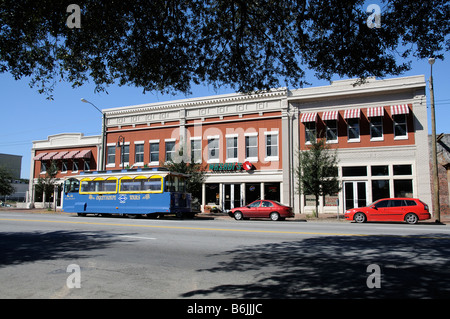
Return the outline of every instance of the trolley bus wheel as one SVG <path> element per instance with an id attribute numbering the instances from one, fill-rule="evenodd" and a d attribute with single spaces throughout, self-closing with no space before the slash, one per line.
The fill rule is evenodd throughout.
<path id="1" fill-rule="evenodd" d="M 136 214 L 127 214 L 127 217 L 131 219 L 135 219 L 139 218 L 140 215 Z"/>
<path id="2" fill-rule="evenodd" d="M 84 217 L 86 216 L 86 213 L 77 213 L 77 216 Z"/>

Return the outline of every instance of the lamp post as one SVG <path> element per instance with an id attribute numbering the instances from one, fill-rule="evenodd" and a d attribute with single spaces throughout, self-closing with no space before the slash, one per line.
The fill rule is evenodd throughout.
<path id="1" fill-rule="evenodd" d="M 101 170 L 105 170 L 105 148 L 106 128 L 106 120 L 105 113 L 104 113 L 96 106 L 92 103 L 83 98 L 81 98 L 81 100 L 82 102 L 90 104 L 102 114 L 102 125 L 101 154 L 100 158 L 101 158 L 100 168 Z"/>
<path id="2" fill-rule="evenodd" d="M 432 166 L 433 184 L 434 196 L 433 201 L 433 205 L 434 215 L 437 223 L 441 222 L 440 221 L 440 212 L 439 189 L 438 162 L 437 159 L 437 148 L 436 131 L 435 112 L 434 95 L 433 80 L 432 71 L 432 67 L 435 62 L 435 58 L 429 58 L 428 61 L 430 65 L 430 77 L 429 81 L 431 113 L 432 136 L 431 140 L 432 148 Z"/>
<path id="3" fill-rule="evenodd" d="M 121 147 L 121 155 L 122 169 L 124 169 L 124 151 L 125 141 L 125 137 L 121 135 L 118 138 L 117 146 L 115 147 Z M 120 142 L 122 142 L 122 145 L 120 145 Z"/>

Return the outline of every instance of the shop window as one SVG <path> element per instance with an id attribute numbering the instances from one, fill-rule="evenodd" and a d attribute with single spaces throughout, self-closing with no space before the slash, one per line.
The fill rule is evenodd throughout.
<path id="1" fill-rule="evenodd" d="M 412 175 L 412 166 L 410 165 L 393 165 L 393 171 L 394 175 Z"/>
<path id="2" fill-rule="evenodd" d="M 374 176 L 388 176 L 389 174 L 389 169 L 388 165 L 381 165 L 377 166 L 371 166 L 371 175 Z"/>
<path id="3" fill-rule="evenodd" d="M 314 122 L 306 122 L 304 123 L 305 127 L 305 140 L 306 144 L 310 144 L 316 141 L 316 123 Z"/>
<path id="4" fill-rule="evenodd" d="M 165 160 L 166 162 L 171 161 L 173 161 L 175 152 L 175 141 L 165 141 Z"/>
<path id="5" fill-rule="evenodd" d="M 217 183 L 212 183 L 208 184 L 205 184 L 205 201 L 207 205 L 219 205 L 219 196 L 220 192 L 219 187 L 221 186 Z"/>
<path id="6" fill-rule="evenodd" d="M 90 161 L 89 159 L 85 159 L 84 162 L 84 171 L 90 171 Z"/>
<path id="7" fill-rule="evenodd" d="M 348 167 L 342 167 L 342 176 L 345 177 L 350 177 L 367 176 L 367 167 L 365 166 L 352 166 Z"/>
<path id="8" fill-rule="evenodd" d="M 360 140 L 360 134 L 359 119 L 357 118 L 349 118 L 348 120 L 347 118 L 348 130 L 348 142 L 359 142 Z"/>
<path id="9" fill-rule="evenodd" d="M 389 198 L 390 196 L 390 191 L 389 180 L 372 180 L 372 201 L 375 201 L 382 198 Z"/>
<path id="10" fill-rule="evenodd" d="M 337 120 L 327 120 L 326 122 L 325 120 L 326 126 L 326 139 L 327 143 L 337 142 L 338 141 L 338 137 Z"/>
<path id="11" fill-rule="evenodd" d="M 245 137 L 246 161 L 247 160 L 257 161 L 258 157 L 258 139 L 257 135 L 250 135 Z"/>
<path id="12" fill-rule="evenodd" d="M 115 164 L 115 160 L 116 146 L 114 145 L 110 145 L 112 146 L 107 146 L 107 164 Z"/>
<path id="13" fill-rule="evenodd" d="M 261 187 L 260 183 L 246 183 L 245 186 L 245 194 L 246 204 L 248 204 L 256 200 L 261 198 Z"/>
<path id="14" fill-rule="evenodd" d="M 219 162 L 219 137 L 214 137 L 212 138 L 208 138 L 208 162 Z"/>
<path id="15" fill-rule="evenodd" d="M 122 151 L 123 153 L 123 162 L 125 163 L 129 163 L 129 150 L 130 146 L 131 145 L 127 144 L 120 147 L 122 148 L 120 151 L 121 164 L 123 164 L 122 161 Z"/>
<path id="16" fill-rule="evenodd" d="M 383 139 L 383 119 L 381 116 L 377 116 L 375 117 L 371 117 L 370 120 L 370 127 L 371 141 L 382 141 Z"/>
<path id="17" fill-rule="evenodd" d="M 200 138 L 198 139 L 191 139 L 191 160 L 195 163 L 201 163 L 202 161 L 202 153 L 201 140 Z"/>
<path id="18" fill-rule="evenodd" d="M 155 164 L 159 164 L 159 142 L 151 142 L 150 145 L 150 162 Z"/>
<path id="19" fill-rule="evenodd" d="M 72 170 L 73 172 L 77 172 L 78 170 L 78 160 L 74 159 L 73 161 Z"/>
<path id="20" fill-rule="evenodd" d="M 40 173 L 46 173 L 46 166 L 47 168 L 46 162 L 42 161 L 41 162 Z"/>
<path id="21" fill-rule="evenodd" d="M 274 160 L 278 160 L 278 132 L 265 132 L 266 142 L 266 156 L 265 160 L 268 161 Z"/>
<path id="22" fill-rule="evenodd" d="M 264 198 L 267 199 L 271 200 L 280 201 L 280 183 L 264 183 Z"/>
<path id="23" fill-rule="evenodd" d="M 230 136 L 226 137 L 226 160 L 229 161 L 237 161 L 238 159 L 238 137 L 236 136 Z"/>
<path id="24" fill-rule="evenodd" d="M 406 114 L 399 114 L 393 116 L 394 130 L 394 138 L 397 139 L 407 139 L 407 121 Z"/>
<path id="25" fill-rule="evenodd" d="M 394 180 L 394 197 L 413 197 L 413 185 L 412 180 L 408 179 L 410 180 Z"/>
<path id="26" fill-rule="evenodd" d="M 135 163 L 143 163 L 144 161 L 144 144 L 135 144 Z"/>
<path id="27" fill-rule="evenodd" d="M 67 173 L 67 166 L 68 168 L 67 164 L 67 161 L 65 160 L 63 160 L 62 163 L 61 173 Z"/>

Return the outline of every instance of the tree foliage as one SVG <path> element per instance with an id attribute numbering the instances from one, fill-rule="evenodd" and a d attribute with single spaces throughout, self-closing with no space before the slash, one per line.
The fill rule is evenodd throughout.
<path id="1" fill-rule="evenodd" d="M 1 196 L 10 195 L 14 193 L 14 188 L 11 184 L 13 179 L 12 175 L 8 169 L 4 167 L 0 166 L 0 194 Z"/>
<path id="2" fill-rule="evenodd" d="M 148 91 L 189 93 L 192 84 L 204 83 L 216 86 L 227 85 L 241 92 L 269 89 L 283 84 L 301 88 L 306 83 L 305 70 L 314 70 L 316 78 L 329 79 L 334 75 L 345 77 L 358 77 L 396 75 L 408 70 L 412 58 L 426 58 L 433 56 L 442 60 L 444 52 L 450 50 L 449 30 L 450 2 L 439 0 L 420 1 L 398 0 L 381 0 L 381 28 L 368 28 L 367 21 L 369 14 L 364 0 L 144 0 L 110 1 L 87 0 L 77 2 L 81 9 L 81 28 L 68 28 L 66 21 L 70 14 L 66 10 L 71 1 L 49 0 L 1 0 L 0 8 L 0 72 L 9 72 L 17 79 L 31 77 L 30 85 L 39 87 L 39 92 L 49 94 L 58 81 L 68 81 L 76 88 L 91 79 L 99 92 L 113 83 L 136 86 Z"/>
<path id="3" fill-rule="evenodd" d="M 309 149 L 298 153 L 299 164 L 295 172 L 297 176 L 298 180 L 297 190 L 299 194 L 307 194 L 315 196 L 315 212 L 317 218 L 318 216 L 318 212 L 319 200 L 321 196 L 329 195 L 333 195 L 339 192 L 340 188 L 338 177 L 338 161 L 336 151 L 331 151 L 324 138 L 317 141 L 313 140 Z"/>

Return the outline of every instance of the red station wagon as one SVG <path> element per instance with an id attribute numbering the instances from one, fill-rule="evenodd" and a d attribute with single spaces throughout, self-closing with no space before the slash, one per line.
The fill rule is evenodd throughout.
<path id="1" fill-rule="evenodd" d="M 404 221 L 410 224 L 414 224 L 421 220 L 426 220 L 431 218 L 429 211 L 428 205 L 418 199 L 410 198 L 389 198 L 385 199 L 381 199 L 375 202 L 368 207 L 354 208 L 346 211 L 344 216 L 348 220 L 353 220 L 359 223 L 363 223 L 367 221 Z"/>
<path id="2" fill-rule="evenodd" d="M 294 214 L 292 208 L 284 205 L 276 201 L 270 200 L 257 200 L 244 207 L 233 208 L 229 213 L 230 216 L 235 218 L 236 220 L 240 220 L 250 218 L 269 218 L 274 221 L 279 220 L 283 220 L 287 217 L 294 217 Z"/>

